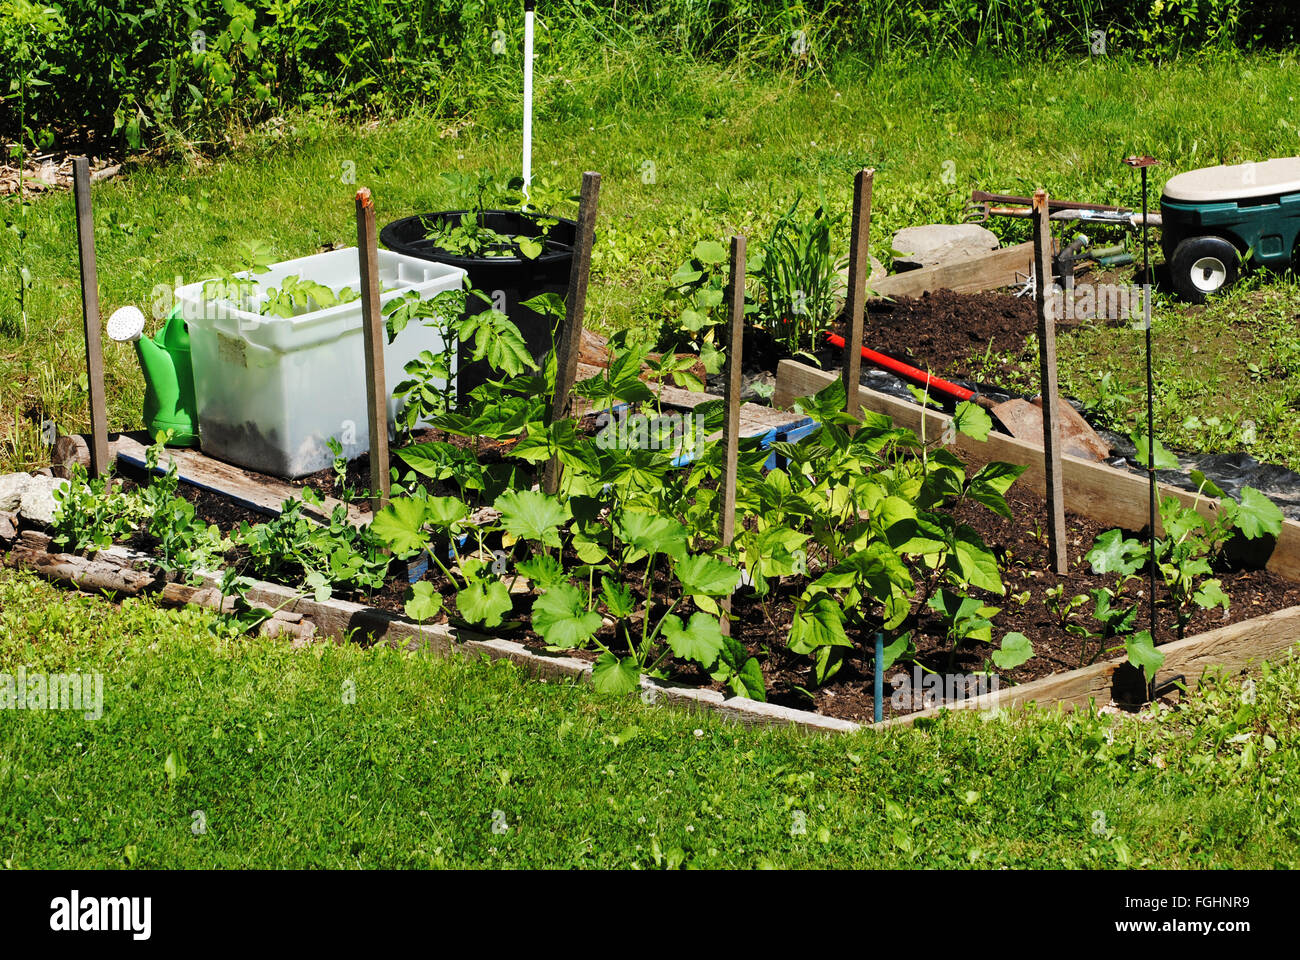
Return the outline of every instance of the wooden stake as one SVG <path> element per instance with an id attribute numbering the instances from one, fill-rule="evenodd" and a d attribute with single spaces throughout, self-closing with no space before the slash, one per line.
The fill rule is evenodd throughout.
<path id="1" fill-rule="evenodd" d="M 721 529 L 720 541 L 723 548 L 729 547 L 734 538 L 737 488 L 738 454 L 742 379 L 744 309 L 746 265 L 746 237 L 732 236 L 730 250 L 730 273 L 728 295 L 729 310 L 726 367 L 724 380 L 725 390 L 725 414 L 722 437 L 724 450 L 722 484 Z M 730 619 L 731 601 L 729 596 L 723 600 L 721 626 L 724 635 L 730 636 Z"/>
<path id="2" fill-rule="evenodd" d="M 79 251 L 90 414 L 90 476 L 102 476 L 109 466 L 106 401 L 104 382 L 100 312 L 94 240 L 94 225 L 91 205 L 89 164 L 85 156 L 73 159 L 73 175 Z"/>
<path id="3" fill-rule="evenodd" d="M 1033 196 L 1033 237 L 1035 248 L 1035 305 L 1037 314 L 1042 404 L 1044 461 L 1048 517 L 1049 555 L 1056 573 L 1063 575 L 1067 572 L 1067 557 L 1062 479 L 1060 419 L 1057 411 L 1059 399 L 1054 317 L 1051 305 L 1054 283 L 1052 260 L 1052 241 L 1047 193 L 1040 188 Z"/>
<path id="4" fill-rule="evenodd" d="M 356 215 L 363 323 L 370 464 L 371 511 L 375 514 L 388 502 L 390 491 L 390 484 L 387 413 L 388 401 L 385 370 L 385 326 L 380 303 L 380 289 L 374 208 L 370 191 L 363 187 L 356 193 Z"/>
<path id="5" fill-rule="evenodd" d="M 556 386 L 548 423 L 553 423 L 569 414 L 572 388 L 575 382 L 582 337 L 588 283 L 600 184 L 600 174 L 588 171 L 582 177 L 578 219 L 569 284 L 565 318 L 556 345 Z M 548 462 L 542 488 L 553 495 L 559 488 L 561 467 L 557 457 Z"/>
<path id="6" fill-rule="evenodd" d="M 864 330 L 869 257 L 869 233 L 874 169 L 862 169 L 856 174 L 854 184 L 854 197 L 849 259 L 849 274 L 845 313 L 847 325 L 845 340 L 845 355 L 842 370 L 846 394 L 846 413 L 856 418 L 858 411 L 858 390 L 861 368 L 861 352 Z"/>

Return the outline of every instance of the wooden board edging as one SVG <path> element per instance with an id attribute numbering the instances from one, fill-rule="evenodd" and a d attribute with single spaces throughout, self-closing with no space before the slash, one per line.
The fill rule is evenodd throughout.
<path id="1" fill-rule="evenodd" d="M 192 486 L 228 497 L 243 506 L 269 516 L 278 516 L 285 501 L 295 499 L 301 500 L 303 488 L 271 477 L 261 477 L 257 482 L 248 478 L 243 469 L 212 458 L 196 450 L 183 448 L 166 448 L 164 463 L 175 462 L 180 480 Z M 111 456 L 137 469 L 146 470 L 146 443 L 142 442 L 143 434 L 122 433 L 111 436 L 109 444 Z M 328 523 L 332 510 L 343 502 L 326 496 L 321 509 L 304 502 L 303 513 Z M 369 522 L 370 514 L 360 510 L 354 505 L 348 505 L 349 522 L 356 527 Z"/>
<path id="2" fill-rule="evenodd" d="M 918 297 L 927 292 L 944 289 L 960 292 L 978 292 L 1011 285 L 1030 274 L 1034 253 L 1033 241 L 994 250 L 985 255 L 949 264 L 926 267 L 894 274 L 867 284 L 875 298 L 888 298 L 901 296 Z"/>
<path id="3" fill-rule="evenodd" d="M 508 659 L 537 677 L 591 681 L 591 663 L 573 656 L 541 654 L 518 642 L 440 624 L 421 624 L 398 615 L 359 603 L 332 598 L 323 602 L 283 585 L 255 580 L 245 595 L 254 604 L 310 620 L 316 626 L 316 638 L 342 644 L 357 638 L 415 652 L 422 651 L 443 657 L 484 655 L 491 659 Z M 1111 699 L 1111 678 L 1125 661 L 1111 660 L 996 691 L 977 698 L 933 707 L 876 724 L 858 723 L 817 713 L 738 697 L 725 697 L 717 691 L 665 683 L 642 674 L 640 684 L 647 702 L 661 701 L 678 708 L 713 711 L 726 718 L 749 725 L 790 726 L 811 733 L 839 733 L 910 725 L 948 710 L 1017 708 L 1031 705 L 1072 709 Z M 1164 645 L 1162 676 L 1182 674 L 1189 689 L 1195 686 L 1208 668 L 1240 670 L 1292 647 L 1300 637 L 1300 609 L 1299 605 Z M 119 569 L 154 563 L 150 555 L 116 544 L 96 553 L 96 558 L 112 562 Z M 198 571 L 203 587 L 219 589 L 223 577 L 218 572 Z M 48 536 L 38 538 L 48 546 Z"/>
<path id="4" fill-rule="evenodd" d="M 1165 656 L 1157 680 L 1181 675 L 1188 690 L 1196 686 L 1209 669 L 1241 671 L 1288 650 L 1300 642 L 1300 606 L 1294 606 L 1162 645 L 1159 649 Z M 1020 685 L 1008 687 L 971 699 L 937 706 L 883 721 L 878 727 L 908 726 L 918 720 L 936 717 L 945 710 L 977 709 L 984 710 L 1015 709 L 1033 704 L 1074 710 L 1088 707 L 1090 703 L 1110 701 L 1113 676 L 1127 661 L 1116 658 Z"/>
<path id="5" fill-rule="evenodd" d="M 256 580 L 246 593 L 249 603 L 304 616 L 316 625 L 318 638 L 342 644 L 356 637 L 400 649 L 428 652 L 443 657 L 484 655 L 491 659 L 508 659 L 537 677 L 590 681 L 592 664 L 577 657 L 539 653 L 521 643 L 440 624 L 420 624 L 400 615 L 358 603 L 334 598 L 322 602 L 289 587 Z M 836 733 L 863 729 L 863 724 L 774 704 L 737 697 L 725 697 L 720 692 L 659 681 L 643 674 L 640 681 L 645 699 L 691 710 L 709 710 L 747 725 L 793 726 L 809 732 Z M 129 564 L 153 563 L 151 556 L 122 546 L 113 546 L 99 552 Z M 203 587 L 220 588 L 222 577 L 220 572 L 198 571 Z"/>

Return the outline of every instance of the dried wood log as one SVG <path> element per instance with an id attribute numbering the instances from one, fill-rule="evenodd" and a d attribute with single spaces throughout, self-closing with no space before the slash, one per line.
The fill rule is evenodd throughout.
<path id="1" fill-rule="evenodd" d="M 65 435 L 57 437 L 53 447 L 51 465 L 54 476 L 70 479 L 72 466 L 80 464 L 88 473 L 90 466 L 90 452 L 86 439 L 80 435 Z"/>
<path id="2" fill-rule="evenodd" d="M 154 585 L 156 578 L 150 573 L 123 568 L 109 562 L 89 559 L 73 555 L 30 550 L 20 545 L 5 557 L 6 566 L 29 569 L 48 580 L 68 584 L 84 591 L 104 591 L 127 596 L 137 596 Z"/>
<path id="3" fill-rule="evenodd" d="M 167 606 L 182 606 L 191 604 L 230 613 L 234 612 L 237 598 L 233 596 L 221 597 L 220 591 L 213 587 L 195 587 L 183 584 L 170 583 L 163 586 L 158 595 L 158 602 Z M 289 636 L 296 640 L 307 641 L 316 636 L 316 624 L 304 619 L 301 613 L 284 610 L 275 610 L 267 620 L 258 625 L 258 634 L 265 637 Z"/>
<path id="4" fill-rule="evenodd" d="M 38 553 L 49 553 L 53 537 L 40 531 L 32 530 L 22 530 L 19 535 L 15 549 L 22 549 Z"/>
<path id="5" fill-rule="evenodd" d="M 296 641 L 310 641 L 316 636 L 316 625 L 310 621 L 304 621 L 296 623 L 274 617 L 263 622 L 259 627 L 259 635 L 268 638 L 273 638 L 286 636 L 292 638 Z"/>

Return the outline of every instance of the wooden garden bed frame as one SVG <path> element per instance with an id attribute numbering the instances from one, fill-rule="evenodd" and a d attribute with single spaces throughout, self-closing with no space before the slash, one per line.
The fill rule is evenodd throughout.
<path id="1" fill-rule="evenodd" d="M 446 625 L 418 624 L 403 616 L 358 603 L 335 599 L 319 602 L 289 587 L 257 581 L 247 594 L 249 602 L 308 620 L 315 627 L 315 638 L 341 643 L 357 640 L 438 654 L 508 659 L 537 676 L 590 680 L 591 664 L 579 658 L 536 651 L 519 642 Z M 810 732 L 838 732 L 909 725 L 951 709 L 1013 709 L 1029 705 L 1073 709 L 1111 702 L 1116 673 L 1126 666 L 1123 659 L 1113 659 L 955 703 L 944 704 L 872 724 L 861 724 L 808 711 L 723 695 L 716 691 L 667 683 L 643 676 L 640 683 L 647 699 L 689 709 L 708 709 L 745 724 L 793 725 Z M 1165 658 L 1160 677 L 1181 676 L 1190 690 L 1210 667 L 1238 671 L 1288 650 L 1300 637 L 1299 605 L 1160 646 Z M 1146 479 L 1105 465 L 1067 456 L 1063 458 L 1063 486 L 1072 510 L 1101 522 L 1134 529 L 1146 523 Z M 54 553 L 36 560 L 34 551 L 49 547 L 49 537 L 28 530 L 6 564 L 31 568 L 49 580 L 80 586 L 88 564 L 101 575 L 105 565 L 141 571 L 153 564 L 150 556 L 118 546 L 99 552 L 93 560 Z M 1018 481 L 1043 492 L 1045 480 L 1041 447 L 993 432 L 982 442 L 957 432 L 952 446 L 973 466 L 997 459 L 1029 467 Z M 895 423 L 930 438 L 943 437 L 950 417 L 862 386 L 858 397 L 861 408 L 891 416 Z M 774 400 L 778 407 L 823 388 L 839 377 L 793 361 L 780 363 Z M 1300 524 L 1286 520 L 1266 567 L 1287 579 L 1300 580 Z M 188 450 L 180 455 L 182 479 L 222 493 L 221 478 L 230 467 Z M 229 494 L 268 513 L 276 511 L 281 491 L 270 477 L 260 498 L 240 487 Z M 115 438 L 111 449 L 130 463 L 140 455 L 138 440 L 119 447 L 121 438 Z M 1190 504 L 1195 498 L 1186 491 L 1162 483 L 1160 490 Z M 219 588 L 220 573 L 203 573 L 203 588 Z M 1216 510 L 1216 501 L 1203 497 L 1196 506 L 1207 515 Z M 131 581 L 144 593 L 163 587 L 135 578 Z M 163 599 L 184 600 L 187 595 L 172 588 Z M 790 416 L 773 409 L 768 415 L 773 422 Z M 241 470 L 237 475 L 243 485 L 249 482 Z"/>

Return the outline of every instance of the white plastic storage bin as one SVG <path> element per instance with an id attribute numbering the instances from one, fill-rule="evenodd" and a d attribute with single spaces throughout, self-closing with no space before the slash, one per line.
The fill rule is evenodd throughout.
<path id="1" fill-rule="evenodd" d="M 334 456 L 326 444 L 332 437 L 342 445 L 343 455 L 351 459 L 369 449 L 361 299 L 285 318 L 262 316 L 259 311 L 273 289 L 280 289 L 285 278 L 297 276 L 329 287 L 336 293 L 345 287 L 360 291 L 360 271 L 357 248 L 347 248 L 276 264 L 266 273 L 252 275 L 257 291 L 239 301 L 203 302 L 203 282 L 182 286 L 175 294 L 189 328 L 201 446 L 205 453 L 253 470 L 288 478 L 300 477 L 330 466 Z M 443 291 L 461 289 L 466 275 L 462 269 L 380 249 L 377 253 L 383 304 L 411 289 L 426 300 Z M 391 390 L 404 379 L 404 366 L 425 350 L 439 353 L 445 348 L 438 330 L 414 320 L 384 349 L 390 429 L 399 410 Z"/>

